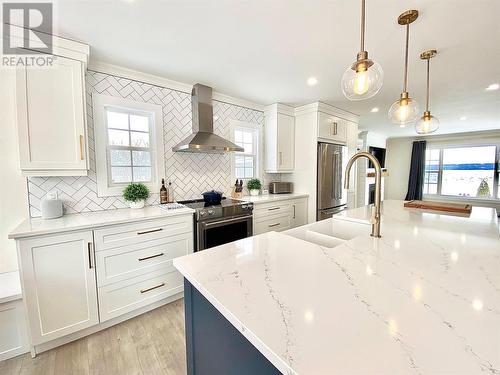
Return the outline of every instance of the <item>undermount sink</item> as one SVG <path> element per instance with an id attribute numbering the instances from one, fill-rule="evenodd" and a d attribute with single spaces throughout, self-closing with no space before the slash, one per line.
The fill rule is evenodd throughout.
<path id="1" fill-rule="evenodd" d="M 370 236 L 371 226 L 367 223 L 359 223 L 343 220 L 328 219 L 284 231 L 283 233 L 291 236 L 300 239 L 325 247 L 332 248 L 338 246 L 347 241 L 359 235 Z"/>

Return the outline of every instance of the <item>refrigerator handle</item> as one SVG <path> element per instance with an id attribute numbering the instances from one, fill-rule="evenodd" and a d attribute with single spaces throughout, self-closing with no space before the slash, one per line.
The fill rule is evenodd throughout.
<path id="1" fill-rule="evenodd" d="M 332 173 L 333 177 L 332 192 L 332 198 L 334 199 L 338 199 L 337 192 L 338 194 L 338 171 L 337 169 L 339 154 L 336 150 L 332 155 L 332 166 L 333 170 Z"/>

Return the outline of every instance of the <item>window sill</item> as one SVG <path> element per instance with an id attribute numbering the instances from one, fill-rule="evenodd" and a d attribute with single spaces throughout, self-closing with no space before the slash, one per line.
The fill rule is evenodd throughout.
<path id="1" fill-rule="evenodd" d="M 500 204 L 500 199 L 494 198 L 487 199 L 471 197 L 451 196 L 446 195 L 428 194 L 424 194 L 423 197 L 424 199 L 432 201 L 453 201 L 469 203 L 487 203 Z"/>

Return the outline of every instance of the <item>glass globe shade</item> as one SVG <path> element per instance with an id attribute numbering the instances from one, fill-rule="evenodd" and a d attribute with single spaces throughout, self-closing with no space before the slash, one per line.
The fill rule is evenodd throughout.
<path id="1" fill-rule="evenodd" d="M 380 65 L 376 61 L 370 60 L 374 63 L 365 70 L 363 69 L 353 70 L 351 65 L 346 69 L 342 77 L 341 86 L 343 93 L 348 100 L 362 100 L 370 98 L 376 95 L 380 90 L 383 84 L 383 71 Z"/>
<path id="2" fill-rule="evenodd" d="M 417 101 L 413 99 L 409 98 L 400 98 L 392 104 L 389 110 L 388 115 L 390 120 L 394 123 L 400 125 L 404 125 L 416 121 L 418 117 L 419 113 L 419 106 Z"/>
<path id="3" fill-rule="evenodd" d="M 427 134 L 435 132 L 439 127 L 439 120 L 435 117 L 431 115 L 425 116 L 424 114 L 415 126 L 415 129 L 418 134 Z"/>

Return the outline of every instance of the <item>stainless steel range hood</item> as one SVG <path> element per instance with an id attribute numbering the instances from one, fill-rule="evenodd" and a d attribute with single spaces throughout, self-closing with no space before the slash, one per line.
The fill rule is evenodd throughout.
<path id="1" fill-rule="evenodd" d="M 221 152 L 244 151 L 243 148 L 213 133 L 213 117 L 212 94 L 212 88 L 201 84 L 195 84 L 192 90 L 192 127 L 193 133 L 171 149 L 174 151 L 187 152 Z"/>

